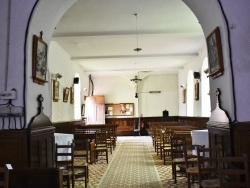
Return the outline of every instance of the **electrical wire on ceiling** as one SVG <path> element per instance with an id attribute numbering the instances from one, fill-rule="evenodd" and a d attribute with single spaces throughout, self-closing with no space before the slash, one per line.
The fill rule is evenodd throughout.
<path id="1" fill-rule="evenodd" d="M 134 51 L 138 52 L 142 50 L 142 49 L 138 47 L 138 34 L 137 21 L 137 13 L 134 14 L 134 15 L 136 18 L 136 29 L 135 27 L 136 31 L 136 38 L 137 44 L 137 48 L 134 49 Z"/>

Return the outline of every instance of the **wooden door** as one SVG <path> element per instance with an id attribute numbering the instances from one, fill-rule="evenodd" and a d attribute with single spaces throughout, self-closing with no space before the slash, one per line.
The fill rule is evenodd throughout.
<path id="1" fill-rule="evenodd" d="M 100 95 L 102 96 L 91 96 L 86 98 L 86 110 L 87 124 L 105 124 L 105 107 L 104 96 Z"/>

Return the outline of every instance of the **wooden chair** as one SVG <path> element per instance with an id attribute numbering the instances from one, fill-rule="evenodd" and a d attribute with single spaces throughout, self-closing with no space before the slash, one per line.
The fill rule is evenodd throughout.
<path id="1" fill-rule="evenodd" d="M 77 137 L 77 139 L 73 141 L 75 147 L 74 150 L 74 173 L 75 181 L 80 180 L 80 182 L 83 178 L 85 185 L 86 188 L 89 180 L 89 170 L 88 166 L 89 156 L 89 143 L 88 139 L 81 138 Z"/>
<path id="2" fill-rule="evenodd" d="M 217 148 L 205 148 L 199 147 L 197 148 L 198 164 L 198 175 L 199 187 L 208 188 L 212 188 L 221 187 L 219 186 L 218 171 L 218 157 L 222 156 L 221 155 L 221 150 L 216 147 Z"/>
<path id="3" fill-rule="evenodd" d="M 1 178 L 2 176 L 2 180 L 0 177 L 0 186 L 2 188 L 8 188 L 9 186 L 9 170 L 7 166 L 3 167 L 0 167 L 0 176 Z"/>
<path id="4" fill-rule="evenodd" d="M 55 150 L 56 152 L 55 157 L 55 161 L 56 167 L 58 167 L 61 169 L 63 169 L 63 181 L 66 181 L 67 183 L 67 187 L 70 188 L 70 180 L 72 184 L 72 188 L 74 188 L 75 179 L 74 174 L 74 144 L 72 143 L 69 145 L 60 145 L 56 143 L 56 147 Z"/>
<path id="5" fill-rule="evenodd" d="M 187 145 L 185 146 L 184 147 L 184 154 L 185 164 L 187 179 L 188 184 L 188 188 L 189 188 L 191 187 L 190 182 L 191 176 L 194 183 L 194 177 L 198 177 L 199 174 L 198 163 L 197 151 L 198 147 L 205 148 L 205 146 L 203 145 Z M 195 152 L 196 150 L 196 154 L 194 154 Z"/>
<path id="6" fill-rule="evenodd" d="M 116 135 L 115 131 L 116 131 L 114 126 L 110 128 L 109 127 L 106 129 L 108 133 L 107 137 L 107 141 L 111 143 L 113 151 L 114 149 L 115 151 L 116 143 Z"/>
<path id="7" fill-rule="evenodd" d="M 185 168 L 185 163 L 183 147 L 186 143 L 185 137 L 179 136 L 171 136 L 170 140 L 171 144 L 171 151 L 172 169 L 172 177 L 174 180 L 175 185 L 177 182 L 177 166 L 181 169 L 178 171 L 184 173 L 183 169 Z"/>
<path id="8" fill-rule="evenodd" d="M 63 186 L 63 174 L 62 170 L 58 168 L 44 167 L 16 167 L 9 171 L 9 187 L 14 188 L 62 188 Z"/>
<path id="9" fill-rule="evenodd" d="M 218 159 L 219 165 L 218 163 L 219 169 L 219 177 L 220 187 L 222 188 L 226 188 L 230 187 L 233 188 L 237 188 L 241 187 L 250 188 L 249 173 L 248 156 L 245 154 L 244 153 L 242 157 L 221 157 Z"/>
<path id="10" fill-rule="evenodd" d="M 156 129 L 155 139 L 154 143 L 155 142 L 154 146 L 155 144 L 155 150 L 158 156 L 161 152 L 161 150 L 163 142 L 162 136 L 163 136 L 162 130 L 163 129 L 160 128 Z"/>
<path id="11" fill-rule="evenodd" d="M 95 136 L 95 157 L 96 161 L 98 161 L 98 157 L 101 156 L 105 156 L 107 164 L 108 162 L 108 153 L 107 140 L 107 136 L 106 129 L 100 129 L 102 130 L 96 131 Z"/>
<path id="12" fill-rule="evenodd" d="M 166 165 L 167 157 L 168 155 L 170 158 L 171 152 L 171 145 L 170 140 L 171 134 L 171 130 L 165 130 L 164 134 L 162 136 L 163 142 L 162 149 L 163 157 L 164 165 Z"/>
<path id="13" fill-rule="evenodd" d="M 110 154 L 112 154 L 112 151 L 114 147 L 114 141 L 112 137 L 112 129 L 106 128 L 106 134 L 107 146 L 110 150 Z"/>

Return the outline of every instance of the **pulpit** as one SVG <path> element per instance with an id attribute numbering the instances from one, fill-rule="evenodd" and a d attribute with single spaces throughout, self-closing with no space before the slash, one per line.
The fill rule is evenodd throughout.
<path id="1" fill-rule="evenodd" d="M 43 99 L 42 95 L 39 95 L 38 100 L 40 104 L 39 109 L 38 115 L 34 117 L 28 127 L 28 128 L 20 130 L 4 130 L 0 131 L 0 149 L 1 153 L 0 158 L 0 166 L 4 166 L 6 164 L 12 164 L 13 167 L 54 167 L 54 131 L 55 129 L 50 120 L 49 117 L 44 114 L 42 105 Z"/>

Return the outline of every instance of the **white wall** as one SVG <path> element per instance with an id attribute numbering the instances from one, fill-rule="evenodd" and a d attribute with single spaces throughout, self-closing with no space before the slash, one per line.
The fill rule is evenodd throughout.
<path id="1" fill-rule="evenodd" d="M 139 96 L 140 97 L 140 105 L 139 107 L 142 115 L 146 117 L 151 116 L 162 116 L 164 110 L 165 110 L 169 111 L 169 115 L 172 116 L 178 115 L 179 108 L 178 95 L 178 75 L 173 74 L 167 75 L 152 75 L 145 77 L 140 85 L 139 89 L 141 93 Z M 161 93 L 147 93 L 150 91 L 161 91 Z"/>
<path id="2" fill-rule="evenodd" d="M 77 72 L 80 76 L 80 80 L 81 88 L 88 88 L 88 75 L 85 74 L 82 69 L 79 65 L 71 61 L 70 56 L 55 42 L 51 42 L 50 44 L 48 60 L 50 62 L 49 66 L 49 70 L 50 74 L 54 74 L 59 73 L 64 76 L 58 80 L 60 84 L 59 89 L 59 94 L 60 100 L 57 102 L 52 102 L 52 110 L 51 115 L 52 113 L 51 121 L 53 122 L 72 121 L 74 120 L 74 105 L 81 105 L 83 102 L 84 98 L 83 94 L 83 90 L 82 89 L 81 100 L 81 104 L 70 104 L 70 98 L 68 98 L 68 102 L 67 103 L 63 102 L 63 89 L 67 87 L 69 88 L 72 87 L 73 83 L 73 78 Z M 51 96 L 50 95 L 50 100 L 53 101 L 52 96 L 52 82 L 51 78 L 49 83 Z"/>
<path id="3" fill-rule="evenodd" d="M 167 110 L 169 111 L 169 115 L 178 115 L 178 75 L 151 75 L 146 77 L 139 83 L 138 89 L 139 95 L 138 93 L 139 98 L 135 98 L 135 87 L 133 83 L 127 78 L 123 77 L 93 77 L 94 87 L 94 95 L 105 95 L 105 103 L 134 103 L 135 107 L 135 116 L 138 117 L 141 113 L 144 117 L 149 116 L 162 116 L 162 111 Z M 161 91 L 161 94 L 155 94 L 145 93 L 151 91 Z M 139 105 L 137 104 L 139 100 Z"/>
<path id="4" fill-rule="evenodd" d="M 182 88 L 180 88 L 181 85 L 185 85 L 186 88 L 187 84 L 188 73 L 191 69 L 194 72 L 200 72 L 200 74 L 204 74 L 205 73 L 201 72 L 201 68 L 202 66 L 203 60 L 207 55 L 206 46 L 203 46 L 199 51 L 198 56 L 194 58 L 193 58 L 184 66 L 183 70 L 179 71 L 178 78 L 179 97 L 179 115 L 182 116 L 186 116 L 187 114 L 187 103 L 182 103 Z M 201 99 L 200 99 L 197 101 L 193 100 L 193 108 L 194 106 L 193 116 L 201 116 Z M 200 86 L 201 86 L 202 83 L 200 83 Z M 201 92 L 200 95 L 198 96 L 201 96 Z M 198 81 L 200 82 L 200 80 Z M 195 84 L 194 82 L 193 84 Z"/>
<path id="5" fill-rule="evenodd" d="M 135 98 L 135 88 L 132 82 L 127 78 L 120 76 L 114 76 L 110 77 L 92 77 L 92 78 L 94 85 L 94 90 L 93 94 L 96 95 L 104 95 L 105 97 L 105 103 L 134 103 L 135 112 L 134 116 L 138 116 L 138 99 Z"/>

